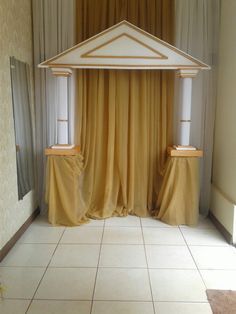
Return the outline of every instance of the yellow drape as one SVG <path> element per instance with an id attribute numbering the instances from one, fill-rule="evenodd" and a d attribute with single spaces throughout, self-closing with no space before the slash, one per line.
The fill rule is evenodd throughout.
<path id="1" fill-rule="evenodd" d="M 147 216 L 156 206 L 157 197 L 160 187 L 160 175 L 166 160 L 166 149 L 172 140 L 172 110 L 173 88 L 173 71 L 157 71 L 93 70 L 79 70 L 78 75 L 78 89 L 77 128 L 77 140 L 81 147 L 81 152 L 84 157 L 84 168 L 81 187 L 81 207 L 85 206 L 88 216 L 95 218 L 101 218 L 119 215 L 135 214 L 139 216 Z M 173 31 L 173 0 L 77 0 L 78 42 L 88 38 L 124 19 L 165 40 L 171 42 Z"/>
<path id="2" fill-rule="evenodd" d="M 158 198 L 158 204 L 159 212 L 155 217 L 167 223 L 173 225 L 178 225 L 185 224 L 191 226 L 196 225 L 198 221 L 199 193 L 199 161 L 197 157 L 169 157 L 165 168 L 163 181 Z"/>
<path id="3" fill-rule="evenodd" d="M 80 205 L 81 200 L 79 184 L 79 177 L 83 168 L 82 158 L 81 154 L 76 156 L 47 156 L 46 181 L 46 193 L 45 200 L 48 205 L 49 203 L 48 220 L 54 225 L 65 225 L 70 226 L 82 224 L 88 221 L 86 214 L 82 209 Z"/>
<path id="4" fill-rule="evenodd" d="M 158 210 L 153 216 L 169 224 L 175 225 L 184 224 L 192 226 L 197 224 L 198 218 L 199 184 L 199 171 L 198 158 L 188 157 L 170 157 L 165 167 L 163 180 L 159 194 L 157 204 Z M 50 222 L 54 225 L 64 225 L 73 226 L 82 224 L 88 222 L 87 213 L 87 209 L 83 204 L 80 192 L 79 181 L 83 166 L 81 155 L 75 156 L 49 156 L 47 162 L 47 173 L 46 196 L 46 201 L 49 206 L 48 216 Z M 125 215 L 128 211 L 123 208 L 118 208 L 121 209 L 109 213 L 116 214 Z M 142 214 L 142 211 L 136 211 L 137 214 Z M 108 212 L 104 211 L 106 217 Z"/>

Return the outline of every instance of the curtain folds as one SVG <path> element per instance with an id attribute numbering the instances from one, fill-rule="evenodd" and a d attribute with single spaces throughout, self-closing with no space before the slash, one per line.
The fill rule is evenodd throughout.
<path id="1" fill-rule="evenodd" d="M 192 101 L 191 144 L 202 149 L 205 153 L 201 162 L 201 182 L 200 209 L 201 213 L 206 215 L 208 213 L 210 202 L 211 176 L 213 144 L 214 128 L 216 93 L 217 65 L 218 45 L 220 18 L 220 0 L 175 0 L 175 46 L 212 66 L 210 71 L 200 71 L 196 78 L 193 80 Z M 176 108 L 176 116 L 175 121 L 178 121 L 178 108 Z M 175 90 L 178 91 L 178 86 Z"/>
<path id="2" fill-rule="evenodd" d="M 45 162 L 44 149 L 49 146 L 57 142 L 56 124 L 57 112 L 57 100 L 58 82 L 56 78 L 52 76 L 50 68 L 46 70 L 38 68 L 38 64 L 47 59 L 54 56 L 75 44 L 75 0 L 32 0 L 33 24 L 34 61 L 35 91 L 36 128 L 36 147 L 37 155 L 38 189 L 39 200 L 41 200 L 41 210 L 44 206 L 43 199 Z"/>
<path id="3" fill-rule="evenodd" d="M 199 211 L 199 158 L 193 157 L 169 157 L 165 168 L 163 181 L 157 202 L 159 210 L 157 216 L 155 217 L 166 223 L 172 225 L 181 225 L 196 226 L 198 221 Z"/>
<path id="4" fill-rule="evenodd" d="M 82 156 L 80 154 L 75 156 L 48 156 L 47 160 L 46 175 L 46 191 L 45 200 L 49 207 L 48 218 L 49 222 L 55 225 L 61 225 L 72 226 L 79 225 L 85 223 L 89 220 L 84 212 L 80 210 L 79 205 L 80 196 L 79 177 L 83 168 Z"/>
<path id="5" fill-rule="evenodd" d="M 140 216 L 148 216 L 152 210 L 156 209 L 157 196 L 160 189 L 161 176 L 166 159 L 166 147 L 172 143 L 172 110 L 174 73 L 170 71 L 106 70 L 79 70 L 77 74 L 78 79 L 77 84 L 77 113 L 76 130 L 77 140 L 81 147 L 81 152 L 84 157 L 84 170 L 81 179 L 81 210 L 85 208 L 89 217 L 100 218 L 133 214 Z M 102 0 L 98 1 L 86 0 L 77 0 L 77 41 L 80 42 L 125 19 L 158 37 L 173 43 L 173 0 Z"/>

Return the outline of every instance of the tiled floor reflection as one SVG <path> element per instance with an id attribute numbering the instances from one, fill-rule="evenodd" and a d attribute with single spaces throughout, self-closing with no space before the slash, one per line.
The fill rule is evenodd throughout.
<path id="1" fill-rule="evenodd" d="M 0 265 L 0 278 L 5 287 L 4 299 L 0 301 L 0 314 L 7 314 L 112 314 L 199 314 L 210 314 L 211 310 L 207 300 L 205 292 L 206 288 L 215 289 L 236 289 L 236 249 L 228 245 L 209 220 L 201 218 L 196 228 L 190 228 L 185 226 L 173 227 L 151 218 L 141 218 L 130 216 L 97 221 L 78 227 L 52 227 L 43 217 L 39 217 L 24 234 Z"/>

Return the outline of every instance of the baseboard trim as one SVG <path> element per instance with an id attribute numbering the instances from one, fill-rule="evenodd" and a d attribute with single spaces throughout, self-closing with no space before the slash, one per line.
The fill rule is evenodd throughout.
<path id="1" fill-rule="evenodd" d="M 40 213 L 40 209 L 38 206 L 31 215 L 20 228 L 13 236 L 4 246 L 0 251 L 0 263 L 12 248 L 21 236 L 26 230 L 34 220 L 39 214 Z"/>
<path id="2" fill-rule="evenodd" d="M 208 216 L 209 218 L 215 226 L 224 237 L 229 244 L 233 244 L 233 240 L 232 236 L 228 231 L 214 215 L 211 211 L 209 211 Z"/>

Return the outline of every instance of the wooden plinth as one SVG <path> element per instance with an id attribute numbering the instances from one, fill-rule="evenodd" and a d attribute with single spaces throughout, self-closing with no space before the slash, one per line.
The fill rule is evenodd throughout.
<path id="1" fill-rule="evenodd" d="M 203 155 L 203 151 L 201 150 L 178 150 L 173 147 L 168 147 L 167 150 L 168 155 L 172 157 L 202 157 Z"/>
<path id="2" fill-rule="evenodd" d="M 50 148 L 50 147 L 45 149 L 45 155 L 47 156 L 51 155 L 58 156 L 71 156 L 76 155 L 80 153 L 80 147 L 78 146 L 73 147 L 75 148 L 69 149 L 54 149 Z"/>

